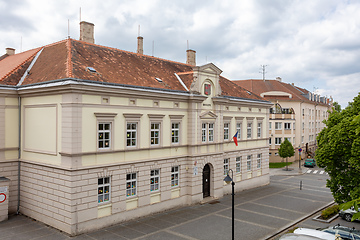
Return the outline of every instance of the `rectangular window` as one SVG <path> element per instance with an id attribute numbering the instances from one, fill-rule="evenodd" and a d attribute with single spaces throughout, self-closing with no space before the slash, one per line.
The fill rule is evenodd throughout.
<path id="1" fill-rule="evenodd" d="M 204 84 L 204 94 L 206 95 L 210 95 L 211 93 L 211 85 L 209 84 Z"/>
<path id="2" fill-rule="evenodd" d="M 284 123 L 284 129 L 286 130 L 290 130 L 291 128 L 291 123 Z"/>
<path id="3" fill-rule="evenodd" d="M 236 128 L 238 135 L 237 134 L 237 139 L 240 140 L 241 138 L 241 123 L 237 123 Z"/>
<path id="4" fill-rule="evenodd" d="M 302 124 L 302 130 L 304 130 L 304 121 Z"/>
<path id="5" fill-rule="evenodd" d="M 131 173 L 126 175 L 126 197 L 136 196 L 137 192 L 136 193 L 137 185 L 137 173 Z"/>
<path id="6" fill-rule="evenodd" d="M 136 146 L 137 136 L 137 123 L 127 123 L 127 137 L 126 135 L 127 141 L 127 146 Z"/>
<path id="7" fill-rule="evenodd" d="M 209 123 L 208 126 L 208 133 L 209 131 L 208 140 L 209 142 L 213 142 L 214 140 L 214 125 L 213 123 Z"/>
<path id="8" fill-rule="evenodd" d="M 224 166 L 223 164 L 224 172 L 225 177 L 228 173 L 229 169 L 229 158 L 225 158 L 227 159 L 224 159 Z"/>
<path id="9" fill-rule="evenodd" d="M 247 139 L 251 139 L 252 137 L 252 123 L 248 123 L 247 126 Z"/>
<path id="10" fill-rule="evenodd" d="M 101 149 L 109 149 L 110 147 L 110 139 L 111 123 L 99 123 L 98 126 L 98 148 Z"/>
<path id="11" fill-rule="evenodd" d="M 275 130 L 281 130 L 282 128 L 282 123 L 280 122 L 275 122 Z"/>
<path id="12" fill-rule="evenodd" d="M 261 138 L 262 123 L 258 123 L 257 126 L 258 124 L 257 129 L 257 137 L 260 138 Z"/>
<path id="13" fill-rule="evenodd" d="M 281 143 L 282 138 L 281 137 L 279 138 L 280 137 L 275 137 L 275 145 L 280 145 Z"/>
<path id="14" fill-rule="evenodd" d="M 105 177 L 103 178 L 98 178 L 98 203 L 102 203 L 109 202 L 110 200 L 110 177 Z"/>
<path id="15" fill-rule="evenodd" d="M 302 138 L 302 143 L 304 143 L 304 136 L 302 136 L 302 137 L 301 140 Z"/>
<path id="16" fill-rule="evenodd" d="M 171 139 L 172 143 L 179 143 L 179 123 L 172 123 L 172 130 L 171 128 L 172 135 Z"/>
<path id="17" fill-rule="evenodd" d="M 156 170 L 151 170 L 150 173 L 150 191 L 158 191 L 159 189 L 159 183 L 160 175 L 159 177 L 160 170 L 158 169 L 154 169 Z"/>
<path id="18" fill-rule="evenodd" d="M 202 125 L 202 142 L 206 142 L 206 137 L 207 139 L 206 135 L 207 129 L 207 125 L 208 124 L 204 123 Z"/>
<path id="19" fill-rule="evenodd" d="M 272 139 L 273 138 L 269 137 L 269 145 L 273 144 L 272 143 Z"/>
<path id="20" fill-rule="evenodd" d="M 247 158 L 247 171 L 250 171 L 251 169 L 251 155 L 248 155 Z"/>
<path id="21" fill-rule="evenodd" d="M 261 168 L 261 154 L 257 154 L 257 167 L 258 169 Z"/>
<path id="22" fill-rule="evenodd" d="M 224 140 L 229 140 L 229 123 L 224 123 Z"/>
<path id="23" fill-rule="evenodd" d="M 239 173 L 241 172 L 241 157 L 236 157 L 236 172 Z"/>
<path id="24" fill-rule="evenodd" d="M 293 123 L 293 130 L 295 130 L 295 123 Z"/>
<path id="25" fill-rule="evenodd" d="M 151 135 L 150 144 L 153 145 L 159 145 L 160 135 L 160 123 L 151 123 Z"/>
<path id="26" fill-rule="evenodd" d="M 272 128 L 272 122 L 269 122 L 269 130 L 273 129 Z"/>
<path id="27" fill-rule="evenodd" d="M 179 185 L 179 166 L 175 166 L 171 168 L 171 187 L 175 187 Z"/>

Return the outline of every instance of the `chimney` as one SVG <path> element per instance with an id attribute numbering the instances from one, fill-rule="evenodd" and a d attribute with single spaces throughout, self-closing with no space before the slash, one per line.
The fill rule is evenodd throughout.
<path id="1" fill-rule="evenodd" d="M 6 48 L 6 54 L 10 56 L 15 54 L 15 49 L 13 48 Z"/>
<path id="2" fill-rule="evenodd" d="M 282 78 L 280 77 L 276 77 L 276 80 L 282 82 Z"/>
<path id="3" fill-rule="evenodd" d="M 187 59 L 186 63 L 193 66 L 196 66 L 196 51 L 189 49 L 185 52 L 187 52 Z"/>
<path id="4" fill-rule="evenodd" d="M 143 37 L 139 36 L 137 38 L 138 42 L 137 40 L 137 53 L 139 54 L 143 54 Z"/>
<path id="5" fill-rule="evenodd" d="M 81 21 L 80 24 L 80 41 L 84 41 L 90 43 L 94 43 L 94 24 L 83 21 Z"/>

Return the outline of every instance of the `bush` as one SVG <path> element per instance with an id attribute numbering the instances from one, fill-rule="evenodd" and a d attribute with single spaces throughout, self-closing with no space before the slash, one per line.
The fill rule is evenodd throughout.
<path id="1" fill-rule="evenodd" d="M 327 219 L 337 214 L 338 214 L 339 210 L 339 206 L 337 205 L 333 205 L 335 206 L 332 206 L 322 211 L 321 216 L 322 219 Z"/>

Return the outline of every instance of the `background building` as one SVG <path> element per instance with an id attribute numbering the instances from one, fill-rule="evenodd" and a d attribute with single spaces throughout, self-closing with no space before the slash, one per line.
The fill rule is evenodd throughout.
<path id="1" fill-rule="evenodd" d="M 196 67 L 195 51 L 188 50 L 186 64 L 143 55 L 142 46 L 143 39 L 139 36 L 137 54 L 94 44 L 93 24 L 81 22 L 81 41 L 68 39 L 17 54 L 10 50 L 0 58 L 0 174 L 10 179 L 10 212 L 17 211 L 73 235 L 178 206 L 191 204 L 220 197 L 231 192 L 231 186 L 225 185 L 223 179 L 230 168 L 234 171 L 237 191 L 269 184 L 268 153 L 268 120 L 271 103 L 228 80 L 220 75 L 222 71 L 212 63 Z M 234 143 L 232 137 L 238 132 L 238 147 Z"/>
<path id="2" fill-rule="evenodd" d="M 313 156 L 316 148 L 316 140 L 317 134 L 326 126 L 323 122 L 328 116 L 328 110 L 331 110 L 333 101 L 332 98 L 322 97 L 320 95 L 312 93 L 307 90 L 294 85 L 282 82 L 281 77 L 274 80 L 243 80 L 233 81 L 238 85 L 247 89 L 252 92 L 259 95 L 272 102 L 274 106 L 270 109 L 269 122 L 269 156 L 270 162 L 279 162 L 284 160 L 278 154 L 278 149 L 286 137 L 291 142 L 295 149 L 295 155 L 291 160 L 299 159 L 299 153 L 298 148 L 302 149 L 301 155 L 303 159 L 309 155 Z"/>

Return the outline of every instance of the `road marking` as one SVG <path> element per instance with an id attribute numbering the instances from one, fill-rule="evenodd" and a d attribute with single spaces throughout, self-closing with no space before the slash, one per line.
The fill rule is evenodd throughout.
<path id="1" fill-rule="evenodd" d="M 326 171 L 321 171 L 320 174 L 322 174 Z"/>
<path id="2" fill-rule="evenodd" d="M 306 174 L 307 173 L 311 173 L 312 170 L 307 170 Z"/>
<path id="3" fill-rule="evenodd" d="M 319 170 L 314 170 L 313 174 L 316 174 L 318 171 Z"/>

